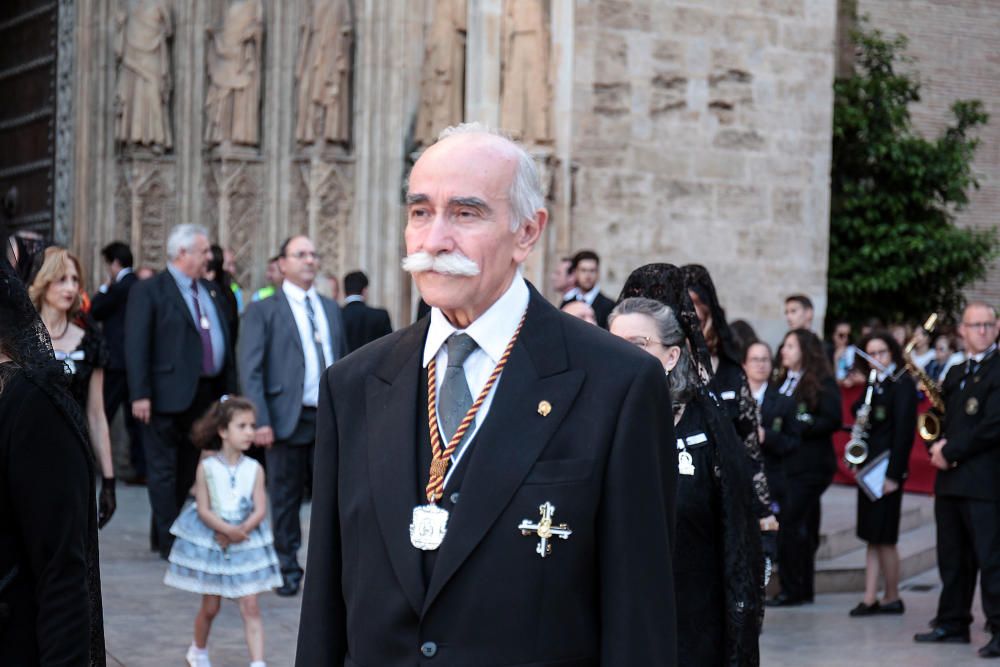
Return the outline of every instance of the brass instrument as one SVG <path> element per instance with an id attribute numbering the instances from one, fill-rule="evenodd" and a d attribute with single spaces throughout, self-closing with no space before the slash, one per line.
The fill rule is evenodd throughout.
<path id="1" fill-rule="evenodd" d="M 917 429 L 920 436 L 926 443 L 932 443 L 940 437 L 942 428 L 942 421 L 945 409 L 940 387 L 913 360 L 911 354 L 916 342 L 914 335 L 904 349 L 903 355 L 907 371 L 914 377 L 929 399 L 932 405 L 928 411 L 918 416 Z M 929 315 L 922 328 L 928 333 L 932 333 L 937 317 L 937 313 Z"/>
<path id="2" fill-rule="evenodd" d="M 870 423 L 870 416 L 875 383 L 879 372 L 876 368 L 872 368 L 869 374 L 864 401 L 857 413 L 855 422 L 851 430 L 851 436 L 845 448 L 844 459 L 849 466 L 854 467 L 862 465 L 868 458 L 869 450 L 867 440 Z"/>

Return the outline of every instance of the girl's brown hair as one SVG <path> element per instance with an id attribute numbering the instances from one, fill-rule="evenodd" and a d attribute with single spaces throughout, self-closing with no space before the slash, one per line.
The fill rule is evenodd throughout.
<path id="1" fill-rule="evenodd" d="M 79 283 L 79 290 L 68 313 L 69 321 L 75 320 L 80 313 L 82 306 L 82 298 L 81 294 L 84 289 L 84 278 L 79 260 L 66 249 L 58 246 L 51 246 L 45 250 L 43 262 L 29 288 L 29 296 L 37 311 L 41 312 L 45 294 L 51 284 L 57 281 L 66 274 L 66 264 L 71 264 L 75 267 Z"/>
<path id="2" fill-rule="evenodd" d="M 805 403 L 810 411 L 815 410 L 818 403 L 823 381 L 833 375 L 824 350 L 822 342 L 813 332 L 801 328 L 787 332 L 782 341 L 782 347 L 787 337 L 794 336 L 798 341 L 802 357 L 802 375 L 793 393 L 795 398 Z M 776 379 L 776 384 L 781 385 L 786 378 L 788 370 L 779 362 L 780 369 Z"/>
<path id="3" fill-rule="evenodd" d="M 191 432 L 191 438 L 194 445 L 200 449 L 211 450 L 219 450 L 222 446 L 222 442 L 218 432 L 229 425 L 236 413 L 248 411 L 257 414 L 252 402 L 242 397 L 225 395 L 218 401 L 214 402 L 205 415 L 193 424 Z"/>

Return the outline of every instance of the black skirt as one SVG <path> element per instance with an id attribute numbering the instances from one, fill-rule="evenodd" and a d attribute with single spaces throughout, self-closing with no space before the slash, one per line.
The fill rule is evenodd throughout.
<path id="1" fill-rule="evenodd" d="M 889 545 L 895 545 L 898 540 L 901 512 L 902 488 L 873 502 L 859 489 L 858 493 L 857 514 L 857 537 L 870 544 Z"/>

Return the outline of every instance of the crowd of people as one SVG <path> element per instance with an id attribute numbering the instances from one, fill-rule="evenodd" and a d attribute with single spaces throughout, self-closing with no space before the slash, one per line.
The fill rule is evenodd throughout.
<path id="1" fill-rule="evenodd" d="M 968 304 L 953 335 L 870 320 L 853 343 L 851 323 L 834 322 L 827 343 L 815 332 L 811 299 L 795 293 L 783 302 L 788 329 L 775 350 L 744 321 L 729 322 L 711 275 L 703 265 L 648 264 L 632 271 L 616 300 L 600 291 L 600 255 L 587 249 L 559 261 L 549 276 L 559 309 L 522 278 L 520 266 L 547 225 L 536 166 L 522 147 L 473 123 L 450 129 L 416 161 L 408 184 L 405 270 L 412 274 L 427 313 L 394 334 L 387 311 L 367 305 L 368 277 L 356 270 L 335 282 L 324 276 L 313 240 L 301 235 L 286 239 L 268 263 L 267 285 L 250 295 L 238 282 L 232 253 L 212 244 L 207 228 L 180 223 L 168 234 L 166 267 L 140 277 L 127 244 L 115 242 L 102 249 L 107 281 L 88 291 L 85 268 L 69 250 L 18 234 L 0 267 L 0 482 L 14 506 L 0 511 L 0 581 L 0 661 L 104 663 L 96 534 L 117 509 L 109 424 L 123 408 L 134 483 L 146 483 L 151 511 L 150 546 L 166 562 L 165 584 L 202 595 L 186 660 L 193 667 L 209 666 L 208 636 L 222 598 L 238 599 L 252 667 L 265 664 L 258 594 L 303 595 L 297 664 L 409 664 L 419 656 L 460 664 L 757 665 L 764 608 L 812 603 L 822 497 L 838 470 L 833 436 L 847 428 L 866 451 L 863 463 L 885 461 L 877 487 L 858 485 L 857 536 L 867 544 L 865 593 L 850 615 L 904 614 L 897 543 L 902 499 L 923 391 L 942 394 L 941 427 L 928 442 L 930 463 L 938 470 L 935 505 L 942 590 L 938 614 L 917 642 L 967 642 L 977 574 L 992 640 L 978 654 L 1000 658 L 1000 515 L 995 480 L 1000 478 L 1000 379 L 995 311 L 981 301 Z M 311 494 L 313 507 L 308 562 L 299 563 L 301 505 Z M 56 519 L 37 534 L 24 526 L 40 504 Z M 865 388 L 851 410 L 855 423 L 844 427 L 843 390 Z M 45 466 L 50 484 L 38 484 L 28 472 Z"/>

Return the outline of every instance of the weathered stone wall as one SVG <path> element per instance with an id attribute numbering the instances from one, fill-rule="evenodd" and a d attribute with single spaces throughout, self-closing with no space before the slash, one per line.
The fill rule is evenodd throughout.
<path id="1" fill-rule="evenodd" d="M 646 262 L 703 263 L 711 270 L 730 319 L 747 318 L 770 341 L 784 333 L 783 297 L 796 290 L 812 296 L 819 317 L 825 312 L 832 98 L 836 0 L 654 1 L 621 2 L 585 0 L 576 2 L 573 129 L 574 195 L 571 248 L 592 247 L 602 255 L 604 292 L 615 295 L 631 269 Z"/>
<path id="2" fill-rule="evenodd" d="M 981 141 L 973 165 L 980 182 L 980 189 L 970 194 L 970 205 L 958 215 L 957 224 L 973 228 L 991 228 L 1000 223 L 1000 54 L 1000 5 L 994 0 L 911 0 L 903 12 L 895 0 L 858 0 L 858 16 L 868 15 L 873 26 L 889 32 L 905 34 L 910 39 L 909 54 L 916 58 L 915 69 L 922 83 L 922 101 L 912 108 L 915 127 L 929 137 L 937 136 L 954 119 L 949 109 L 954 100 L 975 98 L 983 101 L 991 120 L 979 134 Z M 1000 259 L 992 265 L 986 278 L 966 292 L 969 299 L 984 299 L 1000 307 Z"/>

